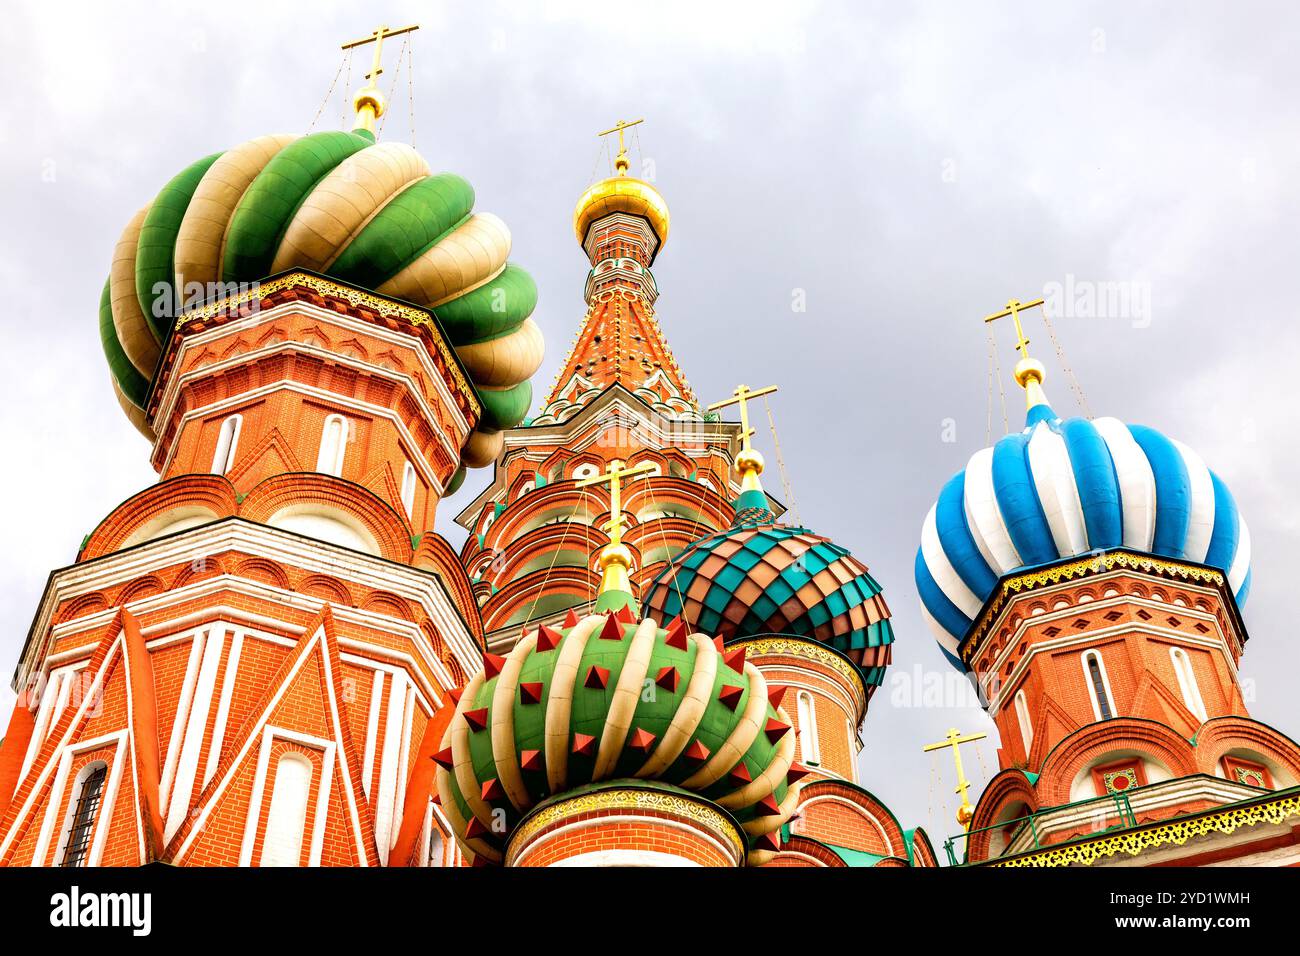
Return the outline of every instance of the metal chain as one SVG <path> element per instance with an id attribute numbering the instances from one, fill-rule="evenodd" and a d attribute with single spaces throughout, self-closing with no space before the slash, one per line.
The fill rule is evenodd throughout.
<path id="1" fill-rule="evenodd" d="M 310 134 L 319 120 L 324 110 L 328 104 L 332 96 L 338 80 L 344 68 L 344 63 L 349 61 L 349 57 L 345 56 L 341 56 L 339 67 L 330 85 L 328 90 L 306 132 Z"/>
<path id="2" fill-rule="evenodd" d="M 408 113 L 410 125 L 410 140 L 413 148 L 415 145 L 416 130 L 415 123 L 415 96 L 414 89 L 413 42 L 408 45 L 407 52 L 408 94 Z"/>
<path id="3" fill-rule="evenodd" d="M 789 503 L 789 510 L 794 514 L 796 526 L 803 527 L 802 521 L 785 465 L 772 411 L 768 400 L 765 396 L 763 400 L 769 422 L 778 464 L 779 473 L 785 494 Z"/>
<path id="4" fill-rule="evenodd" d="M 694 629 L 694 622 L 690 620 L 686 607 L 684 596 L 676 570 L 672 575 L 674 589 L 676 590 L 681 610 L 681 615 L 690 629 Z M 703 513 L 703 507 L 708 488 L 701 482 L 697 482 L 699 489 L 699 494 L 696 509 L 697 515 Z M 661 522 L 660 532 L 665 548 L 669 544 L 666 534 Z M 659 508 L 652 488 L 649 488 L 652 506 Z M 696 520 L 697 525 L 703 523 Z"/>
<path id="5" fill-rule="evenodd" d="M 587 488 L 577 489 L 581 491 L 581 497 L 571 510 L 558 544 L 553 552 L 551 561 L 543 578 L 537 589 L 536 595 L 524 619 L 526 621 L 531 620 L 538 604 L 545 590 L 562 549 L 575 515 L 579 506 L 585 506 L 588 492 Z"/>
<path id="6" fill-rule="evenodd" d="M 1041 309 L 1044 325 L 1047 330 L 1056 352 L 1059 363 L 1066 375 L 1067 381 L 1075 396 L 1076 401 L 1088 419 L 1092 419 L 1093 415 L 1077 377 L 1065 358 L 1064 350 L 1049 319 L 1047 308 Z"/>
<path id="7" fill-rule="evenodd" d="M 986 435 L 986 446 L 992 445 L 993 399 L 994 379 L 995 343 L 993 339 L 991 329 L 986 325 L 988 343 L 987 354 L 987 412 Z"/>
<path id="8" fill-rule="evenodd" d="M 340 128 L 346 128 L 348 121 L 348 101 L 346 93 L 351 87 L 351 78 L 353 54 L 353 49 L 349 49 L 346 53 L 346 65 L 345 94 L 343 98 L 343 105 L 340 123 Z"/>
<path id="9" fill-rule="evenodd" d="M 409 33 L 404 40 L 395 64 L 394 71 L 387 97 L 387 102 L 391 104 L 395 89 L 402 67 L 403 58 L 409 45 Z M 385 124 L 390 111 L 386 109 L 383 115 L 380 119 L 378 128 L 376 132 L 376 141 L 382 135 Z"/>
<path id="10" fill-rule="evenodd" d="M 990 345 L 990 353 L 993 359 L 997 382 L 1001 401 L 1002 415 L 1004 423 L 1004 433 L 1009 433 L 1010 429 L 1005 396 L 1005 389 L 1000 364 L 1000 360 L 997 356 L 996 343 L 991 326 L 985 324 Z"/>

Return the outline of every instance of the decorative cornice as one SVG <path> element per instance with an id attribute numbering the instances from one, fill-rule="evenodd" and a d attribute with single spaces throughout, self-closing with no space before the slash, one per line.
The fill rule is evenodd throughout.
<path id="1" fill-rule="evenodd" d="M 865 685 L 857 668 L 850 661 L 834 650 L 822 643 L 791 636 L 777 636 L 750 638 L 734 641 L 730 646 L 744 646 L 750 649 L 750 659 L 766 656 L 785 656 L 811 660 L 834 671 L 852 687 L 858 696 L 863 707 L 867 698 Z"/>
<path id="2" fill-rule="evenodd" d="M 86 593 L 193 559 L 194 554 L 216 554 L 226 550 L 238 550 L 311 572 L 335 575 L 346 581 L 393 592 L 424 607 L 448 647 L 466 672 L 480 663 L 482 651 L 463 615 L 472 609 L 461 609 L 439 573 L 351 550 L 293 532 L 230 515 L 190 529 L 151 540 L 51 572 L 20 655 L 11 687 L 21 687 L 25 675 L 45 656 L 44 644 L 51 633 L 54 612 L 59 604 Z M 314 604 L 318 599 L 302 595 L 303 602 Z"/>
<path id="3" fill-rule="evenodd" d="M 960 646 L 961 659 L 969 667 L 983 636 L 1013 597 L 1036 589 L 1115 570 L 1129 570 L 1175 578 L 1193 583 L 1211 585 L 1222 589 L 1226 587 L 1226 578 L 1221 571 L 1205 566 L 1124 550 L 1112 550 L 1007 576 L 1000 581 Z"/>
<path id="4" fill-rule="evenodd" d="M 1300 795 L 1292 792 L 1290 796 L 1266 800 L 1249 806 L 1237 807 L 1201 815 L 1176 819 L 1161 824 L 1088 841 L 1074 843 L 1005 860 L 991 861 L 989 865 L 1000 867 L 1050 867 L 1072 865 L 1091 865 L 1099 860 L 1122 852 L 1135 857 L 1147 850 L 1162 846 L 1183 845 L 1190 839 L 1215 833 L 1230 834 L 1243 827 L 1261 824 L 1280 824 L 1291 817 L 1300 816 Z"/>
<path id="5" fill-rule="evenodd" d="M 430 336 L 458 389 L 468 402 L 476 418 L 481 415 L 482 407 L 475 390 L 466 377 L 459 359 L 448 343 L 444 333 L 434 314 L 427 310 L 303 270 L 295 270 L 248 286 L 235 293 L 198 306 L 183 313 L 176 320 L 175 331 L 180 334 L 187 326 L 241 313 L 241 307 L 257 304 L 279 292 L 296 289 L 307 289 L 320 295 L 343 299 L 351 308 L 370 310 L 383 319 L 402 321 L 410 325 L 430 330 Z"/>
<path id="6" fill-rule="evenodd" d="M 553 825 L 577 818 L 580 814 L 616 811 L 649 812 L 665 814 L 688 821 L 722 838 L 733 850 L 739 863 L 746 858 L 746 844 L 739 826 L 730 816 L 706 801 L 677 792 L 671 792 L 660 789 L 621 787 L 581 793 L 571 797 L 562 797 L 537 809 L 524 819 L 511 835 L 506 854 L 507 866 L 512 863 L 533 838 Z"/>

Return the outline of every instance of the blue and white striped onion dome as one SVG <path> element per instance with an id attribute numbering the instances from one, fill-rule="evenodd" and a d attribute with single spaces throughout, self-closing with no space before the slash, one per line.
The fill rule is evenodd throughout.
<path id="1" fill-rule="evenodd" d="M 1098 550 L 1121 547 L 1222 569 L 1239 605 L 1244 605 L 1251 583 L 1249 531 L 1227 486 L 1192 449 L 1150 427 L 1123 423 L 1113 417 L 1060 419 L 1044 400 L 1028 409 L 1026 428 L 973 455 L 964 469 L 947 482 L 925 520 L 915 564 L 915 578 L 924 614 L 948 660 L 961 669 L 957 648 L 1002 575 Z"/>

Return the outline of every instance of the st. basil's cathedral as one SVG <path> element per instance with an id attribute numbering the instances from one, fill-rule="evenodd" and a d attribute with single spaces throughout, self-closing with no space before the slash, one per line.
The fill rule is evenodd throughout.
<path id="1" fill-rule="evenodd" d="M 544 350 L 533 279 L 510 259 L 510 232 L 458 174 L 436 172 L 410 145 L 378 139 L 382 41 L 405 33 L 382 28 L 369 38 L 375 59 L 350 130 L 263 136 L 187 165 L 129 220 L 111 252 L 97 319 L 113 392 L 146 439 L 159 481 L 116 507 L 82 542 L 74 563 L 51 573 L 13 675 L 19 697 L 0 747 L 0 862 L 7 866 L 756 866 L 819 867 L 1281 865 L 1300 864 L 1300 746 L 1248 714 L 1237 669 L 1249 635 L 1241 618 L 1252 580 L 1250 533 L 1231 491 L 1192 448 L 1150 427 L 1054 413 L 1022 327 L 1035 303 L 1009 303 L 1020 355 L 1013 377 L 1026 396 L 1025 426 L 975 454 L 955 477 L 927 476 L 938 496 L 920 528 L 914 582 L 885 582 L 893 600 L 918 600 L 947 659 L 973 682 L 1000 736 L 999 770 L 977 796 L 961 770 L 962 735 L 929 746 L 952 752 L 962 804 L 952 837 L 909 826 L 873 795 L 862 727 L 897 640 L 882 584 L 846 546 L 794 522 L 765 486 L 752 423 L 777 389 L 765 383 L 702 399 L 693 392 L 659 325 L 654 264 L 669 242 L 669 206 L 654 184 L 632 176 L 621 121 L 613 173 L 581 194 L 572 223 L 588 265 L 580 330 L 548 393 L 533 393 Z M 468 534 L 459 551 L 433 529 L 439 502 L 482 473 L 484 488 L 455 518 Z"/>

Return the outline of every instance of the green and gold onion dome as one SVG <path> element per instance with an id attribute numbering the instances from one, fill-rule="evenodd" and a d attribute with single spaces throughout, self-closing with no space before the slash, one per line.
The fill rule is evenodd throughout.
<path id="1" fill-rule="evenodd" d="M 697 627 L 730 642 L 768 634 L 796 636 L 820 642 L 844 654 L 858 667 L 869 695 L 883 682 L 885 670 L 891 659 L 894 634 L 881 586 L 848 550 L 807 529 L 778 524 L 757 478 L 764 464 L 758 451 L 746 448 L 736 459 L 742 478 L 742 492 L 734 504 L 736 514 L 732 527 L 696 540 L 672 560 L 645 590 L 643 613 L 665 617 L 680 615 Z"/>
<path id="2" fill-rule="evenodd" d="M 293 268 L 308 269 L 433 311 L 451 341 L 483 401 L 483 416 L 464 451 L 464 463 L 475 468 L 492 462 L 501 448 L 501 430 L 522 422 L 531 403 L 531 377 L 543 360 L 542 334 L 530 317 L 536 303 L 536 286 L 527 272 L 507 261 L 511 246 L 510 231 L 496 215 L 474 211 L 475 191 L 465 179 L 452 173 L 432 173 L 426 161 L 408 144 L 376 142 L 369 130 L 261 137 L 201 159 L 182 170 L 128 223 L 116 246 L 100 306 L 100 333 L 119 400 L 136 427 L 152 439 L 143 411 L 153 376 L 176 312 L 193 283 L 250 283 Z"/>
<path id="3" fill-rule="evenodd" d="M 467 856 L 479 863 L 501 863 L 511 834 L 532 809 L 592 783 L 611 781 L 689 791 L 730 812 L 748 837 L 748 861 L 760 865 L 779 849 L 779 832 L 793 813 L 804 768 L 794 762 L 796 741 L 789 715 L 780 707 L 784 689 L 771 687 L 739 648 L 725 652 L 717 639 L 690 631 L 679 618 L 664 629 L 653 619 L 636 620 L 625 605 L 618 611 L 570 618 L 562 629 L 543 627 L 523 637 L 505 658 L 487 655 L 484 669 L 463 688 L 435 759 L 437 763 L 437 798 Z"/>

